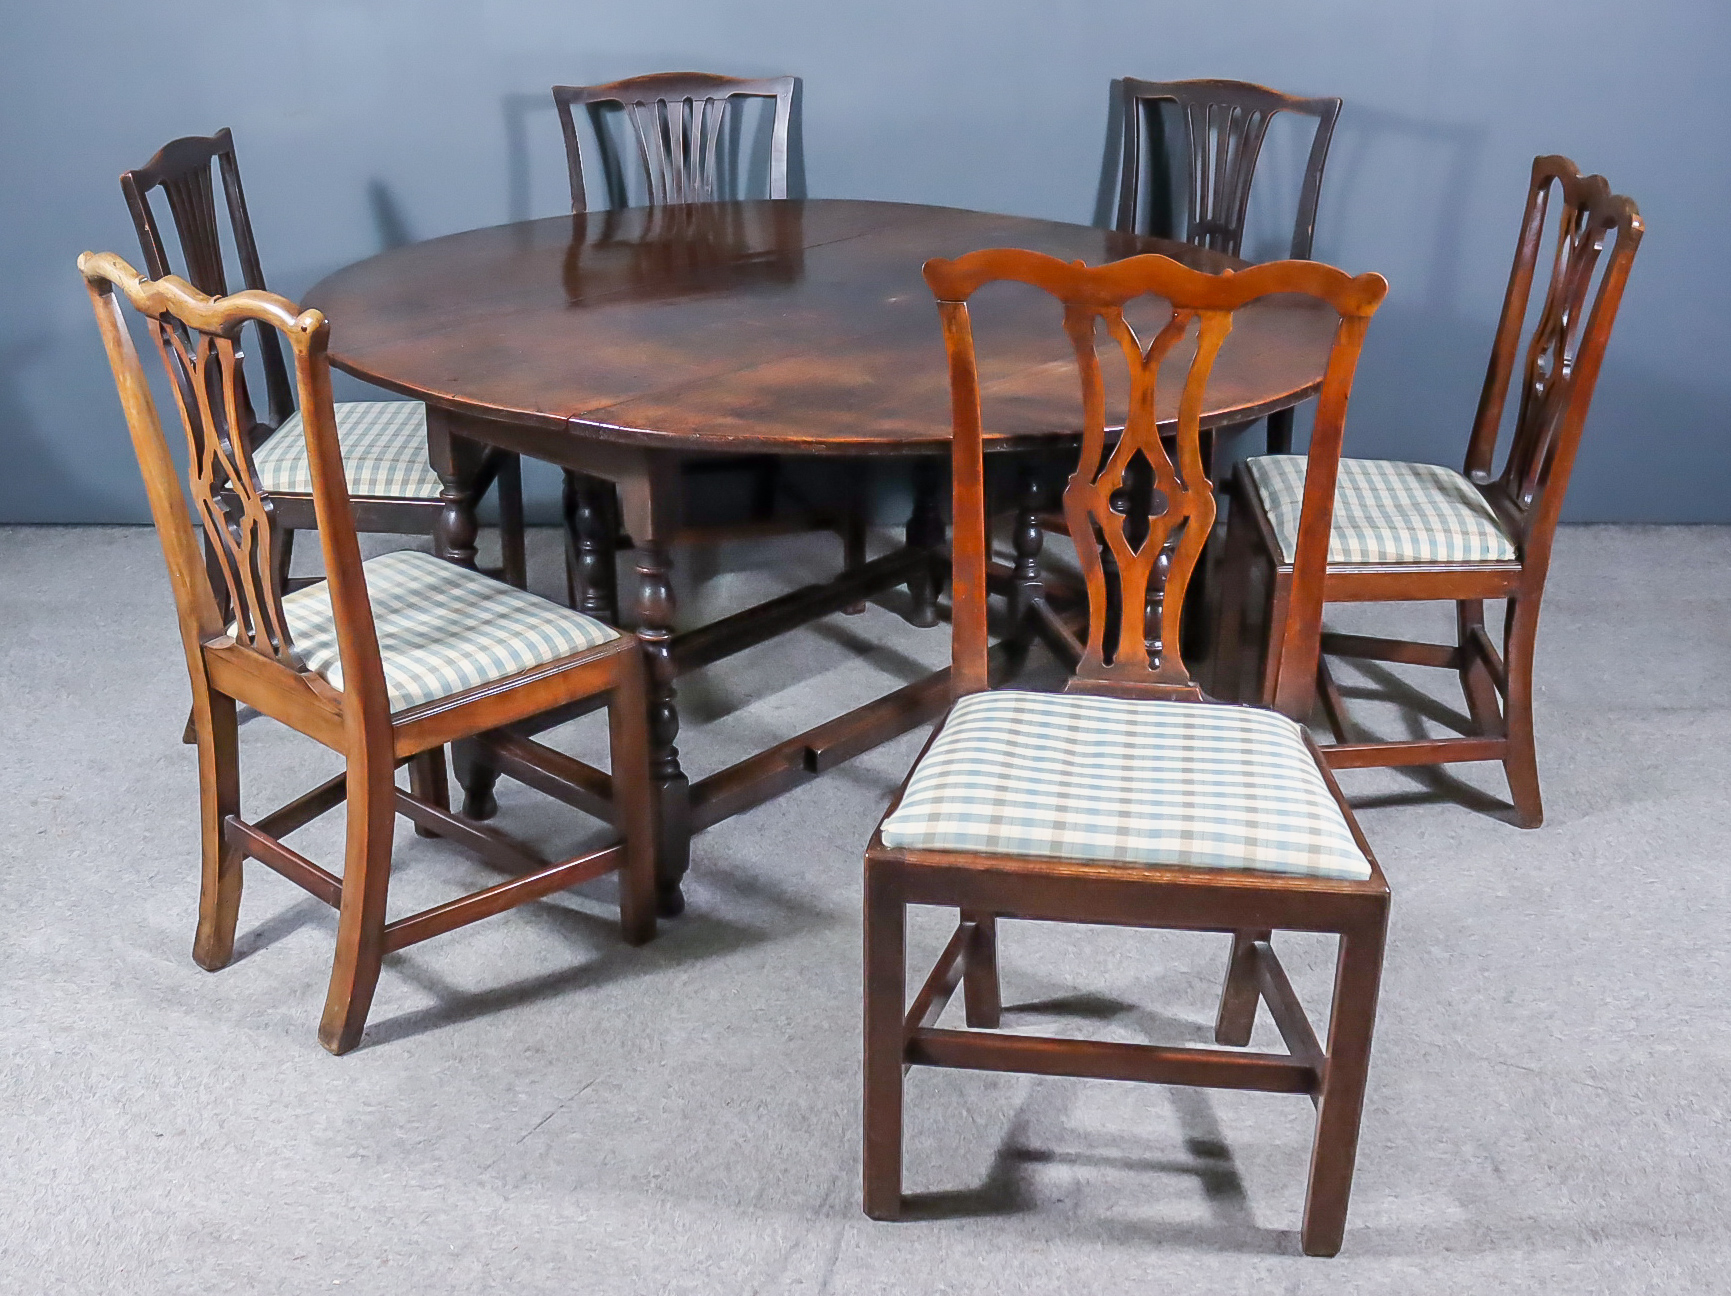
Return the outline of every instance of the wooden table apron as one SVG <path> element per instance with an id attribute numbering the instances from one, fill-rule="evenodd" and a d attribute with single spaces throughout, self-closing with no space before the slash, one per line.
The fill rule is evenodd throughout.
<path id="1" fill-rule="evenodd" d="M 580 214 L 464 232 L 390 251 L 331 274 L 303 299 L 331 318 L 331 360 L 347 373 L 427 403 L 430 458 L 446 489 L 436 548 L 443 558 L 473 567 L 477 527 L 467 491 L 485 446 L 505 447 L 614 484 L 635 553 L 638 631 L 650 656 L 652 765 L 662 801 L 662 884 L 675 893 L 689 855 L 689 833 L 746 809 L 940 713 L 949 696 L 943 671 L 689 786 L 678 759 L 675 677 L 905 582 L 915 597 L 915 623 L 936 625 L 934 566 L 942 559 L 941 460 L 951 435 L 947 373 L 936 310 L 919 272 L 924 259 L 993 246 L 1020 246 L 1094 264 L 1155 251 L 1211 272 L 1243 263 L 1188 245 L 1075 225 L 938 207 L 844 200 L 791 200 L 687 205 Z M 819 584 L 699 628 L 675 635 L 668 546 L 680 520 L 680 460 L 729 453 L 925 457 L 905 547 Z M 1079 432 L 1079 385 L 1057 305 L 1033 290 L 998 285 L 981 290 L 974 308 L 989 449 L 1030 449 Z M 1303 299 L 1280 296 L 1241 311 L 1211 379 L 1204 427 L 1235 427 L 1299 403 L 1317 390 L 1335 325 L 1333 313 Z M 594 788 L 570 788 L 566 800 L 593 811 Z M 1162 384 L 1161 415 L 1174 413 L 1178 384 Z M 1190 356 L 1178 347 L 1166 367 L 1181 376 Z"/>

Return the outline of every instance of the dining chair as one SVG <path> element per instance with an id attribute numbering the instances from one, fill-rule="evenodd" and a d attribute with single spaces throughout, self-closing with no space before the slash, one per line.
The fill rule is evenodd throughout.
<path id="1" fill-rule="evenodd" d="M 157 280 L 173 272 L 149 195 L 159 188 L 167 202 L 177 235 L 186 277 L 200 292 L 219 297 L 228 292 L 224 252 L 212 175 L 213 166 L 220 174 L 232 247 L 245 289 L 264 291 L 267 287 L 249 216 L 230 129 L 205 137 L 184 137 L 169 142 L 141 167 L 123 173 L 120 179 L 142 249 L 146 275 Z M 337 402 L 334 407 L 355 525 L 362 531 L 431 535 L 447 505 L 446 488 L 429 463 L 425 406 L 416 401 Z M 264 379 L 267 417 L 258 420 L 248 395 L 246 410 L 259 486 L 270 501 L 273 522 L 281 533 L 275 552 L 287 571 L 295 531 L 315 528 L 315 509 L 301 421 L 279 339 L 269 328 L 259 327 L 257 363 Z M 514 453 L 491 450 L 472 493 L 478 497 L 497 481 L 504 579 L 520 588 L 526 584 L 520 461 Z"/>
<path id="2" fill-rule="evenodd" d="M 683 72 L 643 75 L 601 85 L 552 87 L 566 148 L 572 212 L 589 211 L 579 116 L 587 119 L 607 210 L 617 212 L 630 204 L 634 189 L 624 154 L 634 152 L 636 184 L 649 207 L 723 201 L 745 197 L 743 118 L 736 101 L 747 99 L 771 100 L 765 195 L 772 200 L 787 199 L 789 139 L 796 77 L 746 79 L 707 73 Z M 782 487 L 780 459 L 772 455 L 714 455 L 687 458 L 680 467 L 686 480 L 750 473 L 750 521 L 740 526 L 687 528 L 679 538 L 686 543 L 765 534 L 775 530 L 834 531 L 841 537 L 847 569 L 863 565 L 865 552 L 864 504 L 856 502 L 841 519 L 813 514 L 779 527 L 772 524 Z M 595 528 L 617 517 L 609 486 L 567 469 L 563 504 L 567 521 L 568 583 L 572 606 L 607 607 L 612 596 L 606 592 L 585 601 L 588 580 L 608 580 L 607 558 L 596 558 Z M 623 149 L 606 125 L 609 109 L 623 117 L 627 142 Z"/>
<path id="3" fill-rule="evenodd" d="M 1165 234 L 1170 179 L 1158 165 L 1164 158 L 1163 137 L 1157 105 L 1172 102 L 1180 116 L 1185 147 L 1184 227 L 1172 237 L 1241 257 L 1252 185 L 1268 127 L 1279 112 L 1315 118 L 1316 124 L 1302 180 L 1288 253 L 1293 260 L 1311 258 L 1317 211 L 1329 147 L 1343 102 L 1337 97 L 1298 97 L 1250 82 L 1216 79 L 1158 82 L 1126 78 L 1122 79 L 1122 159 L 1116 227 L 1120 232 Z M 1287 453 L 1292 445 L 1293 410 L 1283 410 L 1267 418 L 1268 453 Z"/>
<path id="4" fill-rule="evenodd" d="M 1025 250 L 995 249 L 925 263 L 947 344 L 953 416 L 954 576 L 952 683 L 957 697 L 875 832 L 865 855 L 864 1210 L 882 1220 L 902 1213 L 903 1071 L 916 1065 L 1301 1093 L 1318 1107 L 1301 1243 L 1308 1254 L 1335 1254 L 1342 1241 L 1377 1001 L 1389 888 L 1335 783 L 1303 728 L 1273 711 L 1212 703 L 1194 683 L 1179 650 L 1179 616 L 1216 510 L 1200 449 L 1204 387 L 1238 310 L 1272 293 L 1302 293 L 1332 307 L 1340 317 L 1317 409 L 1317 437 L 1338 439 L 1366 326 L 1387 290 L 1382 278 L 1294 260 L 1213 276 L 1151 254 L 1092 268 Z M 987 633 L 988 549 L 981 394 L 968 302 L 981 287 L 1003 281 L 1032 286 L 1058 299 L 1082 380 L 1081 456 L 1062 496 L 1067 516 L 1087 585 L 1089 624 L 1073 677 L 1060 694 L 991 689 Z M 1234 933 L 1214 1040 L 1234 1048 L 1248 1045 L 1259 1002 L 1266 1002 L 1287 1054 L 1001 1034 L 997 918 Z M 1273 930 L 1333 933 L 1340 938 L 1325 1050 L 1272 950 Z M 910 1006 L 906 1001 L 906 918 L 910 904 L 958 909 L 958 928 Z M 1107 438 L 1103 367 L 1095 345 L 1101 325 L 1129 369 L 1129 418 L 1115 444 Z M 1127 304 L 1158 297 L 1153 340 L 1144 342 L 1124 315 Z M 964 988 L 966 1030 L 938 1024 L 958 984 Z M 1161 442 L 1162 423 L 1173 433 L 1175 459 Z M 1311 502 L 1326 524 L 1327 498 Z"/>
<path id="5" fill-rule="evenodd" d="M 1533 668 L 1539 615 L 1556 529 L 1604 353 L 1644 226 L 1636 204 L 1561 156 L 1541 156 L 1533 162 L 1525 216 L 1462 473 L 1434 464 L 1341 458 L 1339 441 L 1313 441 L 1306 456 L 1278 455 L 1248 459 L 1234 476 L 1217 644 L 1227 670 L 1215 688 L 1225 696 L 1256 698 L 1298 720 L 1309 719 L 1319 692 L 1335 743 L 1322 749 L 1331 767 L 1407 766 L 1495 760 L 1503 763 L 1519 825 L 1537 828 L 1543 817 L 1533 729 Z M 1461 735 L 1386 742 L 1354 740 L 1325 655 L 1444 668 L 1458 672 L 1469 714 Z M 1322 632 L 1320 611 L 1327 602 L 1452 601 L 1456 606 L 1456 643 L 1447 645 Z M 1252 575 L 1259 567 L 1269 574 L 1257 654 L 1240 651 Z M 1532 331 L 1520 349 L 1549 227 L 1553 248 Z M 1331 527 L 1306 514 L 1313 487 L 1336 495 Z M 1484 603 L 1505 599 L 1501 650 L 1486 631 Z M 1496 460 L 1505 422 L 1511 425 L 1500 470 Z M 1519 393 L 1509 418 L 1510 386 Z"/>
<path id="6" fill-rule="evenodd" d="M 644 673 L 637 639 L 550 601 L 414 550 L 361 560 L 331 388 L 326 318 L 261 290 L 213 299 L 176 276 L 147 281 L 115 254 L 85 254 L 79 259 L 123 405 L 169 571 L 192 691 L 200 773 L 202 881 L 194 961 L 211 971 L 232 957 L 245 858 L 259 860 L 338 911 L 335 957 L 319 1033 L 323 1046 L 340 1055 L 359 1043 L 385 954 L 610 872 L 619 873 L 621 926 L 627 943 L 640 944 L 654 935 L 654 825 L 647 755 Z M 508 745 L 544 785 L 578 774 L 587 788 L 607 791 L 596 811 L 619 829 L 620 842 L 554 863 L 503 833 L 450 812 L 443 744 L 459 740 Z M 294 592 L 285 591 L 271 496 L 260 488 L 241 362 L 240 330 L 251 323 L 286 341 L 294 364 L 312 507 L 327 577 Z M 267 815 L 248 821 L 241 814 L 236 704 L 246 705 L 343 755 L 346 771 Z M 386 916 L 396 814 L 519 876 L 409 916 Z M 587 699 L 606 700 L 613 762 L 610 776 L 508 731 L 515 722 Z M 145 317 L 165 365 L 187 437 L 189 507 L 116 289 Z M 339 878 L 281 839 L 346 801 L 346 862 Z M 199 525 L 233 615 L 221 612 L 193 536 Z M 409 765 L 410 791 L 396 786 L 395 770 Z"/>

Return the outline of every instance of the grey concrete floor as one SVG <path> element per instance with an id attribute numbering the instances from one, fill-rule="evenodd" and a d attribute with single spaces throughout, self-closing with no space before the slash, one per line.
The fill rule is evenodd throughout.
<path id="1" fill-rule="evenodd" d="M 861 846 L 922 738 L 913 733 L 697 839 L 687 914 L 642 951 L 620 945 L 604 885 L 516 911 L 390 958 L 363 1047 L 339 1060 L 316 1045 L 334 915 L 264 868 L 250 865 L 237 961 L 215 976 L 190 962 L 197 875 L 195 757 L 178 743 L 187 690 L 155 537 L 145 529 L 0 529 L 0 687 L 6 798 L 0 802 L 0 1291 L 17 1293 L 512 1292 L 1705 1292 L 1731 1290 L 1731 1030 L 1725 1010 L 1731 743 L 1731 530 L 1595 528 L 1564 530 L 1542 628 L 1538 728 L 1549 821 L 1536 833 L 1510 827 L 1496 767 L 1344 777 L 1396 897 L 1379 1026 L 1346 1249 L 1332 1262 L 1300 1257 L 1296 1239 L 1312 1116 L 1303 1098 L 927 1071 L 909 1077 L 908 1179 L 925 1219 L 876 1225 L 858 1211 L 859 886 Z M 1197 1041 L 1208 1035 L 1225 948 L 1222 938 L 1015 925 L 1002 955 L 1012 1028 L 1130 1040 Z M 703 774 L 944 660 L 946 631 L 917 632 L 877 606 L 763 647 L 683 682 L 688 767 Z M 822 539 L 734 549 L 687 565 L 681 584 L 692 614 L 738 606 L 834 559 Z M 328 753 L 260 719 L 242 727 L 247 812 L 266 810 L 334 770 Z M 403 827 L 394 904 L 404 912 L 494 876 Z M 596 837 L 581 817 L 506 783 L 500 822 L 554 850 Z M 1327 945 L 1293 937 L 1280 945 L 1307 1003 L 1326 1003 Z M 1336 622 L 1445 633 L 1444 611 L 1394 607 Z M 295 838 L 314 859 L 340 862 L 340 814 Z M 1452 709 L 1451 679 L 1344 676 L 1350 693 L 1419 680 Z M 948 932 L 935 913 L 914 923 L 915 957 L 930 958 Z M 1398 737 L 1415 713 L 1363 703 L 1369 726 Z M 540 534 L 531 561 L 547 585 L 557 582 L 556 553 Z M 597 747 L 588 721 L 560 733 L 572 751 Z"/>

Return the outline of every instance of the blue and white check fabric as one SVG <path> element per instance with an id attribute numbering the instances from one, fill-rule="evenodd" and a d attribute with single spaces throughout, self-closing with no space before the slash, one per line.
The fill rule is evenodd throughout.
<path id="1" fill-rule="evenodd" d="M 1278 713 L 1236 706 L 996 690 L 969 695 L 958 701 L 939 736 L 915 769 L 901 803 L 880 828 L 885 846 L 1133 865 L 1184 866 L 1366 880 L 1372 872 L 1297 725 Z"/>
<path id="2" fill-rule="evenodd" d="M 413 401 L 341 402 L 334 406 L 338 437 L 350 495 L 356 497 L 437 499 L 443 486 L 428 460 L 425 404 Z M 253 454 L 261 489 L 267 493 L 311 494 L 312 484 L 300 411 L 294 412 Z"/>
<path id="3" fill-rule="evenodd" d="M 596 647 L 620 636 L 618 631 L 595 619 L 419 551 L 399 551 L 370 559 L 363 564 L 392 712 L 398 712 Z M 322 581 L 285 596 L 282 603 L 293 643 L 308 667 L 340 690 L 343 679 L 328 589 Z"/>
<path id="4" fill-rule="evenodd" d="M 1514 561 L 1516 548 L 1479 491 L 1459 472 L 1437 465 L 1393 461 L 1342 459 L 1339 466 L 1328 557 L 1330 565 L 1439 562 L 1444 563 Z M 1292 563 L 1296 550 L 1307 462 L 1304 456 L 1274 455 L 1253 457 L 1246 462 L 1273 528 L 1283 562 Z"/>

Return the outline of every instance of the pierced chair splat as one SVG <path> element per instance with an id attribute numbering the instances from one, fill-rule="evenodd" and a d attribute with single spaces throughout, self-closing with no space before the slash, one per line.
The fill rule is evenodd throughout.
<path id="1" fill-rule="evenodd" d="M 1157 82 L 1126 77 L 1122 82 L 1122 158 L 1116 228 L 1122 232 L 1165 234 L 1167 178 L 1158 171 L 1164 155 L 1158 105 L 1171 102 L 1179 113 L 1184 143 L 1183 180 L 1183 229 L 1172 236 L 1237 257 L 1241 255 L 1253 183 L 1266 136 L 1273 118 L 1283 112 L 1316 120 L 1294 216 L 1288 257 L 1310 260 L 1327 156 L 1343 102 L 1339 97 L 1299 97 L 1249 82 L 1218 79 Z M 1284 453 L 1291 448 L 1294 413 L 1289 408 L 1268 416 L 1267 443 L 1268 453 Z"/>
<path id="2" fill-rule="evenodd" d="M 992 249 L 925 265 L 942 319 L 952 389 L 954 514 L 953 704 L 866 849 L 864 1206 L 875 1219 L 901 1214 L 903 1071 L 917 1065 L 1303 1093 L 1318 1110 L 1302 1237 L 1308 1254 L 1335 1254 L 1344 1234 L 1390 896 L 1380 869 L 1307 734 L 1283 715 L 1208 700 L 1187 671 L 1177 630 L 1216 507 L 1200 449 L 1205 387 L 1239 310 L 1273 293 L 1308 294 L 1339 316 L 1317 410 L 1319 436 L 1338 435 L 1367 324 L 1386 292 L 1384 280 L 1307 262 L 1281 262 L 1212 276 L 1151 254 L 1092 268 L 1024 250 Z M 982 286 L 1003 281 L 1030 286 L 1058 299 L 1081 378 L 1083 443 L 1063 504 L 1087 586 L 1088 621 L 1072 680 L 1056 695 L 989 688 L 987 629 L 989 561 L 981 392 L 969 302 Z M 999 1033 L 998 918 L 1234 933 L 1215 1037 L 1224 1048 L 1175 1048 Z M 1340 940 L 1326 1048 L 1319 1040 L 1272 950 L 1275 929 L 1334 933 Z M 910 904 L 956 908 L 958 929 L 910 1006 L 906 991 L 905 929 Z M 1115 443 L 1107 437 L 1105 384 L 1097 337 L 1129 370 L 1128 419 Z M 1241 1052 L 1264 1000 L 1290 1053 Z M 1159 311 L 1159 326 L 1146 345 L 1124 314 L 1140 298 Z M 962 987 L 967 1030 L 939 1026 L 946 1002 Z M 1175 424 L 1174 454 L 1162 440 L 1162 421 Z"/>
<path id="3" fill-rule="evenodd" d="M 619 873 L 621 924 L 626 942 L 639 944 L 654 935 L 655 825 L 649 776 L 644 671 L 638 640 L 586 616 L 421 552 L 395 552 L 362 562 L 345 477 L 327 358 L 328 325 L 323 315 L 256 289 L 214 299 L 176 277 L 145 281 L 115 254 L 85 254 L 79 259 L 123 405 L 171 579 L 192 693 L 201 787 L 203 866 L 195 961 L 213 971 L 232 957 L 245 858 L 261 861 L 339 911 L 335 955 L 319 1036 L 330 1052 L 345 1053 L 361 1038 L 385 954 L 610 872 Z M 294 364 L 312 501 L 327 579 L 287 592 L 272 496 L 259 488 L 238 336 L 254 324 L 285 343 Z M 511 752 L 511 770 L 538 787 L 582 783 L 590 812 L 617 828 L 620 841 L 558 863 L 449 809 L 444 745 L 458 740 Z M 346 772 L 260 819 L 241 818 L 236 704 L 245 704 L 342 754 Z M 517 877 L 409 916 L 386 920 L 396 814 Z M 612 772 L 597 771 L 513 732 L 513 725 L 592 698 L 607 706 L 611 728 Z M 118 297 L 143 313 L 164 361 L 188 440 L 190 509 Z M 315 864 L 281 839 L 346 801 L 346 858 L 340 877 Z M 193 535 L 197 525 L 228 608 L 223 611 Z M 410 767 L 410 791 L 397 787 L 395 771 Z"/>

